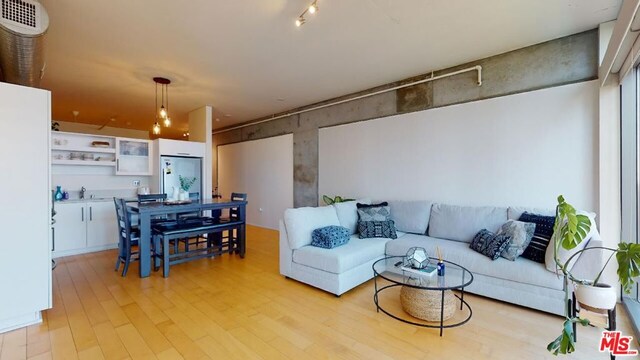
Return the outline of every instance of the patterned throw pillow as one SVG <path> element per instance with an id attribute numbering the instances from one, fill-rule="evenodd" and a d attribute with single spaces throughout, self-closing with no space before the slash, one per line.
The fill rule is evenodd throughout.
<path id="1" fill-rule="evenodd" d="M 475 236 L 470 244 L 470 248 L 494 260 L 498 259 L 505 248 L 509 245 L 511 238 L 505 235 L 497 235 L 486 229 L 481 229 Z"/>
<path id="2" fill-rule="evenodd" d="M 359 218 L 359 221 L 385 221 L 390 220 L 390 208 L 387 202 L 383 202 L 378 204 L 370 204 L 372 205 L 357 203 L 356 205 Z"/>
<path id="3" fill-rule="evenodd" d="M 330 249 L 346 244 L 350 238 L 350 230 L 344 227 L 333 225 L 313 230 L 312 235 L 312 240 L 311 245 L 313 246 Z"/>
<path id="4" fill-rule="evenodd" d="M 363 239 L 368 238 L 385 238 L 396 239 L 397 237 L 394 221 L 392 220 L 385 221 L 360 221 L 358 224 L 358 228 L 359 238 Z"/>
<path id="5" fill-rule="evenodd" d="M 553 234 L 553 229 L 555 222 L 555 216 L 544 216 L 525 212 L 520 216 L 519 221 L 533 223 L 536 225 L 533 237 L 530 243 L 521 256 L 536 262 L 545 263 L 545 254 L 551 238 Z"/>
<path id="6" fill-rule="evenodd" d="M 518 256 L 522 255 L 522 254 L 528 246 L 534 234 L 536 226 L 534 223 L 530 223 L 513 220 L 509 220 L 501 227 L 497 234 L 500 235 L 505 235 L 511 237 L 511 241 L 507 247 L 502 253 L 501 256 L 514 262 Z"/>

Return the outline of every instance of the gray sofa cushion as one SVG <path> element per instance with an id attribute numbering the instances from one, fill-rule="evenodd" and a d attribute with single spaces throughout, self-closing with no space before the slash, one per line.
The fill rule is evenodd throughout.
<path id="1" fill-rule="evenodd" d="M 495 233 L 499 230 L 500 226 L 507 221 L 507 208 L 495 207 L 472 207 L 441 204 L 433 204 L 429 224 L 429 236 L 465 242 L 469 243 L 480 230 L 485 229 Z"/>
<path id="2" fill-rule="evenodd" d="M 428 201 L 389 201 L 389 204 L 391 212 L 391 219 L 395 221 L 396 229 L 404 232 L 420 234 L 426 234 L 427 229 L 431 212 L 432 202 Z"/>
<path id="3" fill-rule="evenodd" d="M 365 239 L 359 239 L 357 235 L 352 235 L 348 243 L 342 246 L 332 249 L 327 249 L 311 246 L 304 246 L 293 251 L 293 262 L 320 270 L 337 274 L 341 274 L 358 266 L 380 257 L 384 256 L 385 244 L 390 240 L 385 238 Z"/>
<path id="4" fill-rule="evenodd" d="M 334 225 L 341 226 L 334 207 L 330 206 L 324 206 L 322 207 L 305 207 L 285 210 L 284 217 L 284 223 L 286 228 L 290 249 L 296 249 L 311 244 L 313 230 L 327 226 Z"/>
<path id="5" fill-rule="evenodd" d="M 367 198 L 363 198 L 355 201 L 351 201 L 339 203 L 335 203 L 332 205 L 335 209 L 341 226 L 348 228 L 350 230 L 351 234 L 355 234 L 357 230 L 358 214 L 356 205 L 357 203 L 366 204 L 371 204 L 371 199 Z"/>
<path id="6" fill-rule="evenodd" d="M 511 261 L 500 257 L 495 261 L 469 248 L 467 243 L 435 238 L 423 235 L 407 234 L 399 238 L 386 243 L 386 254 L 390 256 L 404 256 L 409 248 L 417 246 L 425 248 L 430 256 L 435 256 L 437 247 L 439 247 L 445 260 L 461 265 L 474 274 L 480 274 L 501 279 L 559 290 L 563 290 L 563 281 L 553 273 L 546 270 L 544 264 L 537 263 L 527 259 L 521 258 Z"/>

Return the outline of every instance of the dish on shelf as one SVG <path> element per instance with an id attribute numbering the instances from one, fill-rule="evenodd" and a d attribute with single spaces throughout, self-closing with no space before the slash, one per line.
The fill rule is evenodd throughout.
<path id="1" fill-rule="evenodd" d="M 93 141 L 91 144 L 92 147 L 105 148 L 110 148 L 111 146 L 109 142 L 105 141 Z"/>
<path id="2" fill-rule="evenodd" d="M 86 160 L 93 161 L 94 159 L 94 154 L 90 153 L 84 153 L 83 155 L 83 159 Z"/>
<path id="3" fill-rule="evenodd" d="M 54 144 L 60 146 L 66 146 L 68 144 L 68 140 L 66 139 L 59 139 L 55 138 L 57 139 L 53 139 Z"/>
<path id="4" fill-rule="evenodd" d="M 69 160 L 82 160 L 83 158 L 82 153 L 76 152 L 72 152 L 71 151 Z"/>

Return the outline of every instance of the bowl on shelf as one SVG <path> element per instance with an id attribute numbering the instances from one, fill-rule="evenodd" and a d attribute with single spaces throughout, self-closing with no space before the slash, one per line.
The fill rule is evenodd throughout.
<path id="1" fill-rule="evenodd" d="M 83 158 L 83 154 L 78 152 L 71 152 L 70 155 L 70 160 L 82 160 Z"/>
<path id="2" fill-rule="evenodd" d="M 83 159 L 86 160 L 90 160 L 90 161 L 94 160 L 94 154 L 90 153 L 84 153 L 83 155 Z"/>

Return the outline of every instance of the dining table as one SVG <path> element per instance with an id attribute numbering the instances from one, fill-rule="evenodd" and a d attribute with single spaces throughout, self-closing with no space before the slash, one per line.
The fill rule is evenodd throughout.
<path id="1" fill-rule="evenodd" d="M 234 201 L 229 199 L 215 198 L 205 199 L 178 202 L 167 201 L 161 202 L 132 203 L 128 204 L 129 210 L 133 213 L 137 213 L 139 218 L 139 229 L 140 233 L 139 248 L 139 273 L 140 277 L 147 277 L 151 274 L 152 260 L 151 252 L 152 236 L 152 232 L 151 226 L 153 217 L 175 217 L 179 214 L 211 211 L 211 217 L 215 218 L 219 218 L 222 210 L 234 208 L 238 208 L 238 219 L 241 223 L 237 231 L 239 256 L 244 257 L 246 249 L 246 209 L 247 201 Z"/>

